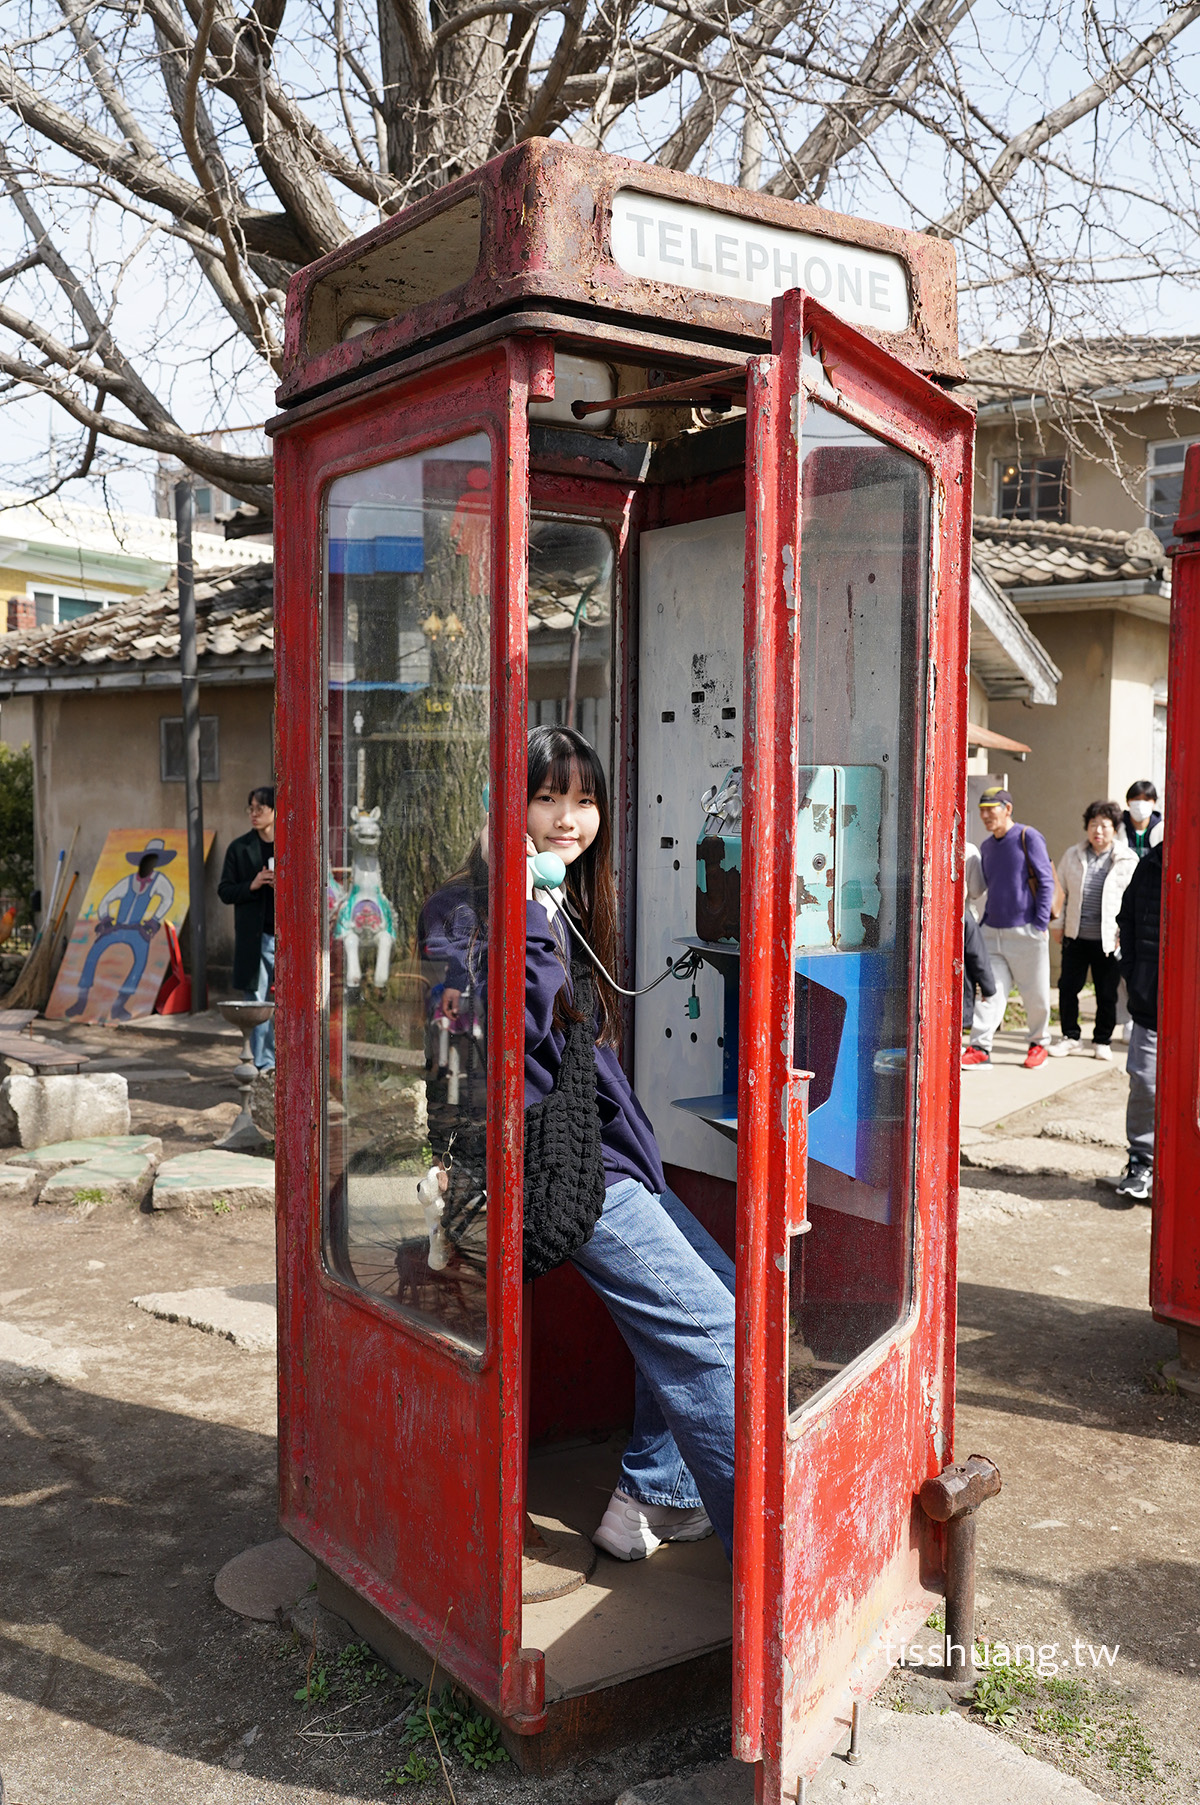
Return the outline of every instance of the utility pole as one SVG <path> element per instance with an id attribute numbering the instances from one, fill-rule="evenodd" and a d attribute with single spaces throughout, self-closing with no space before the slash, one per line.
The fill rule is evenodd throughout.
<path id="1" fill-rule="evenodd" d="M 194 514 L 192 477 L 186 476 L 176 483 L 174 492 L 177 533 L 177 558 L 180 653 L 188 854 L 189 910 L 191 960 L 191 1008 L 193 1015 L 207 1010 L 206 916 L 199 696 L 192 534 Z"/>

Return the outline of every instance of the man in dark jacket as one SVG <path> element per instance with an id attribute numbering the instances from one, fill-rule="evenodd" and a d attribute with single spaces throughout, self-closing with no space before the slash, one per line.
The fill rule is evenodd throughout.
<path id="1" fill-rule="evenodd" d="M 222 901 L 234 907 L 235 925 L 233 985 L 248 1000 L 265 1000 L 273 983 L 275 960 L 275 819 L 273 786 L 260 786 L 249 792 L 248 811 L 252 825 L 248 832 L 229 843 L 217 892 Z M 276 1062 L 273 1019 L 253 1029 L 250 1043 L 255 1065 L 259 1070 L 273 1070 Z"/>
<path id="2" fill-rule="evenodd" d="M 996 985 L 988 953 L 980 927 L 969 906 L 964 912 L 964 991 L 962 1025 L 964 1032 L 969 1032 L 972 1026 L 977 989 L 986 998 L 995 997 Z"/>
<path id="3" fill-rule="evenodd" d="M 1141 861 L 1124 894 L 1118 916 L 1121 973 L 1125 981 L 1132 1024 L 1128 1049 L 1127 1070 L 1130 1086 L 1126 1118 L 1128 1164 L 1116 1187 L 1118 1195 L 1131 1201 L 1149 1201 L 1153 1186 L 1158 981 L 1163 850 L 1160 840 Z"/>

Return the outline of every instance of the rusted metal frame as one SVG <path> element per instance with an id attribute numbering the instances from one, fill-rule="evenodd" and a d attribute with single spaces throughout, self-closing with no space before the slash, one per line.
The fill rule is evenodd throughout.
<path id="1" fill-rule="evenodd" d="M 293 421 L 310 417 L 403 379 L 445 367 L 465 355 L 514 337 L 552 335 L 558 348 L 609 358 L 616 362 L 644 362 L 648 369 L 662 363 L 695 363 L 703 367 L 738 364 L 741 374 L 757 340 L 742 345 L 687 332 L 635 327 L 623 319 L 553 310 L 552 302 L 543 307 L 533 303 L 501 312 L 466 330 L 441 335 L 432 343 L 419 343 L 370 363 L 352 380 L 334 378 L 290 399 L 280 387 L 275 398 L 282 411 L 266 423 L 265 430 L 269 437 Z"/>
<path id="2" fill-rule="evenodd" d="M 502 1207 L 489 1210 L 489 1293 L 502 1326 L 499 1361 L 502 1476 L 500 1658 L 500 1711 L 511 1728 L 528 1735 L 545 1728 L 544 1655 L 522 1647 L 522 1571 L 526 1454 L 522 1347 L 529 1314 L 522 1307 L 525 968 L 525 849 L 527 805 L 528 578 L 530 489 L 528 431 L 528 401 L 553 397 L 553 350 L 545 339 L 506 343 L 508 381 L 499 480 L 493 474 L 492 596 L 489 832 L 493 850 L 489 900 L 488 1097 L 487 1123 L 489 1196 Z"/>
<path id="3" fill-rule="evenodd" d="M 501 155 L 300 272 L 289 288 L 281 400 L 297 398 L 316 385 L 350 379 L 366 363 L 457 326 L 465 318 L 541 299 L 642 321 L 670 320 L 684 331 L 714 333 L 762 346 L 768 338 L 769 307 L 629 275 L 613 259 L 608 227 L 614 195 L 622 188 L 708 208 L 750 224 L 779 227 L 899 256 L 906 268 L 911 304 L 910 325 L 887 339 L 908 362 L 954 379 L 963 375 L 958 353 L 953 247 L 923 235 L 728 186 L 556 142 L 534 139 Z M 360 337 L 311 354 L 305 349 L 310 297 L 318 282 L 399 240 L 406 232 L 471 195 L 478 196 L 481 212 L 479 257 L 471 276 L 439 296 L 406 309 Z"/>
<path id="4" fill-rule="evenodd" d="M 1158 1011 L 1160 1043 L 1170 1054 L 1160 1062 L 1156 1087 L 1155 1163 L 1151 1253 L 1150 1302 L 1155 1319 L 1193 1336 L 1200 1327 L 1200 1126 L 1196 1114 L 1200 1091 L 1200 886 L 1196 884 L 1194 852 L 1200 830 L 1200 446 L 1188 450 L 1172 566 L 1165 825 L 1163 857 L 1160 974 Z"/>
<path id="5" fill-rule="evenodd" d="M 963 1465 L 947 1467 L 942 1473 L 925 1481 L 918 1494 L 921 1507 L 930 1520 L 946 1524 L 945 1657 L 942 1678 L 958 1684 L 974 1677 L 973 1645 L 974 1641 L 976 1555 L 975 1515 L 981 1504 L 1002 1490 L 1000 1471 L 988 1457 L 972 1456 Z"/>
<path id="6" fill-rule="evenodd" d="M 460 1632 L 466 1611 L 437 1620 L 347 1549 L 308 1514 L 292 1479 L 304 1461 L 304 1437 L 292 1426 L 303 1419 L 306 1387 L 313 1364 L 336 1386 L 337 1351 L 347 1338 L 331 1335 L 330 1313 L 350 1308 L 363 1324 L 355 1340 L 355 1362 L 407 1342 L 417 1370 L 450 1366 L 470 1388 L 499 1383 L 488 1377 L 505 1327 L 494 1310 L 489 1319 L 488 1347 L 483 1360 L 335 1279 L 321 1264 L 320 1034 L 313 1036 L 327 968 L 319 958 L 312 973 L 302 964 L 321 943 L 320 900 L 325 892 L 319 854 L 325 836 L 320 775 L 323 704 L 320 636 L 312 627 L 321 617 L 322 493 L 334 476 L 447 440 L 447 420 L 453 420 L 453 436 L 486 429 L 493 440 L 495 493 L 509 494 L 508 432 L 502 429 L 511 386 L 505 357 L 468 359 L 461 368 L 363 406 L 329 411 L 324 419 L 280 440 L 280 697 L 296 706 L 278 709 L 283 813 L 293 846 L 292 885 L 282 887 L 281 928 L 292 941 L 280 974 L 293 1006 L 282 1009 L 284 1126 L 281 1142 L 281 1299 L 300 1304 L 304 1320 L 297 1326 L 282 1301 L 281 1451 L 283 1522 L 293 1536 L 428 1651 L 441 1658 L 486 1706 L 499 1711 L 509 1702 L 520 1728 L 536 1728 L 536 1664 L 518 1660 L 499 1673 L 499 1622 L 495 1655 L 489 1655 Z M 499 1442 L 520 1433 L 498 1402 L 491 1416 Z M 482 1544 L 472 1557 L 479 1572 L 488 1564 Z"/>
<path id="7" fill-rule="evenodd" d="M 746 542 L 744 640 L 742 942 L 740 964 L 737 1274 L 737 1414 L 734 1567 L 734 1755 L 760 1763 L 777 1741 L 767 1722 L 779 1713 L 780 1652 L 769 1624 L 782 1584 L 778 1553 L 779 1501 L 773 1477 L 781 1428 L 776 1372 L 786 1373 L 786 1355 L 769 1275 L 776 1254 L 780 1214 L 774 1200 L 788 1184 L 790 1061 L 793 985 L 796 686 L 799 523 L 793 480 L 789 508 L 784 502 L 781 460 L 791 396 L 783 359 L 763 357 L 749 365 L 747 393 Z"/>
<path id="8" fill-rule="evenodd" d="M 590 401 L 577 401 L 572 404 L 572 413 L 580 420 L 594 413 L 612 411 L 614 406 L 624 409 L 658 406 L 671 401 L 697 402 L 703 397 L 718 393 L 741 391 L 747 381 L 744 367 L 724 368 L 703 372 L 676 382 L 627 394 L 623 393 L 612 400 Z"/>

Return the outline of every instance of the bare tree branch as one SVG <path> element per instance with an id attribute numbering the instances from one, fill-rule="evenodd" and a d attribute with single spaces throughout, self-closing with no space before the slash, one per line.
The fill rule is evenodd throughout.
<path id="1" fill-rule="evenodd" d="M 1015 176 L 1019 168 L 1045 144 L 1096 109 L 1160 56 L 1168 44 L 1200 16 L 1200 0 L 1189 0 L 1171 13 L 1163 23 L 1124 58 L 1109 67 L 1105 75 L 1010 139 L 988 172 L 987 177 L 961 204 L 942 217 L 931 230 L 941 237 L 958 237 L 989 209 Z"/>

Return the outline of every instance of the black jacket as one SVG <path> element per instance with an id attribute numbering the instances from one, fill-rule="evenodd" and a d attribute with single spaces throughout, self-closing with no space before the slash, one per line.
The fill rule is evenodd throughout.
<path id="1" fill-rule="evenodd" d="M 1124 893 L 1118 915 L 1121 974 L 1126 983 L 1130 1015 L 1135 1023 L 1145 1028 L 1157 1030 L 1157 1018 L 1163 849 L 1160 842 L 1141 860 Z"/>
<path id="2" fill-rule="evenodd" d="M 987 950 L 980 927 L 969 907 L 964 913 L 964 992 L 963 1023 L 965 1029 L 972 1025 L 976 987 L 986 997 L 992 997 L 997 989 Z"/>
<path id="3" fill-rule="evenodd" d="M 229 843 L 217 892 L 221 901 L 235 908 L 235 941 L 232 983 L 236 990 L 253 990 L 257 985 L 261 959 L 261 944 L 271 892 L 265 885 L 253 892 L 250 887 L 252 880 L 276 852 L 276 843 L 263 841 L 255 828 Z"/>
<path id="4" fill-rule="evenodd" d="M 1138 855 L 1140 859 L 1144 859 L 1149 849 L 1149 835 L 1162 820 L 1162 813 L 1154 809 L 1141 831 L 1145 838 L 1145 845 Z M 1135 826 L 1130 813 L 1127 808 L 1122 815 L 1122 826 L 1124 830 L 1127 845 L 1133 850 L 1137 851 L 1136 836 L 1139 830 Z"/>

